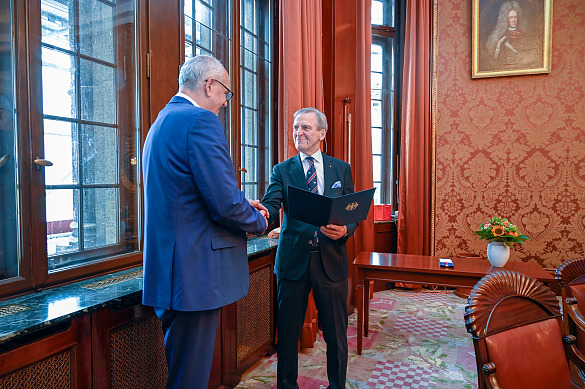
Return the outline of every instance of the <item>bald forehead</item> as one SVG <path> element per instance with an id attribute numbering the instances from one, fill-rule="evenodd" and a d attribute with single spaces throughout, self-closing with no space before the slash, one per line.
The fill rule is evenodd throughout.
<path id="1" fill-rule="evenodd" d="M 230 78 L 228 73 L 226 69 L 224 68 L 221 75 L 217 78 L 221 81 L 225 83 L 229 83 L 230 82 Z"/>

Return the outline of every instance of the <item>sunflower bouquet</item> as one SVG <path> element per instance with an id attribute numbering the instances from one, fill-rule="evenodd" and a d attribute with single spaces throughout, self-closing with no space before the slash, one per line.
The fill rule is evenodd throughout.
<path id="1" fill-rule="evenodd" d="M 485 239 L 489 242 L 499 241 L 504 242 L 511 248 L 514 249 L 513 243 L 523 244 L 530 237 L 520 234 L 516 225 L 512 224 L 507 218 L 492 217 L 490 221 L 481 225 L 480 230 L 475 232 L 481 239 Z"/>

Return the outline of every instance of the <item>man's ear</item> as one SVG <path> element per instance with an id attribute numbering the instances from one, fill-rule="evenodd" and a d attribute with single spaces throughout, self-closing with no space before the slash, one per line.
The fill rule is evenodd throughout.
<path id="1" fill-rule="evenodd" d="M 321 131 L 320 140 L 324 140 L 326 136 L 326 130 L 324 129 L 319 130 Z"/>
<path id="2" fill-rule="evenodd" d="M 212 94 L 211 89 L 214 79 L 209 79 L 208 81 L 204 83 L 205 93 L 205 94 L 207 97 L 211 97 Z"/>

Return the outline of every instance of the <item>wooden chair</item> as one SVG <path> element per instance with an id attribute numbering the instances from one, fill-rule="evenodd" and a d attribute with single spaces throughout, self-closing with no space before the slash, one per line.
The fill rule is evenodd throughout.
<path id="1" fill-rule="evenodd" d="M 577 346 L 580 352 L 585 354 L 585 258 L 576 258 L 565 262 L 558 267 L 555 273 L 555 277 L 558 281 L 561 288 L 562 301 L 563 307 L 563 320 L 566 333 L 575 334 L 577 341 Z M 579 370 L 579 378 L 585 383 L 585 373 Z"/>
<path id="2" fill-rule="evenodd" d="M 485 275 L 472 290 L 465 309 L 465 324 L 468 332 L 472 335 L 477 362 L 479 388 L 490 388 L 515 389 L 519 388 L 544 389 L 554 388 L 559 389 L 580 387 L 571 381 L 568 357 L 581 369 L 585 371 L 585 357 L 576 349 L 575 336 L 564 336 L 559 303 L 554 293 L 540 282 L 522 274 L 510 271 L 499 271 Z"/>
<path id="3" fill-rule="evenodd" d="M 585 353 L 585 316 L 582 314 L 585 313 L 585 258 L 577 258 L 565 262 L 558 267 L 555 273 L 555 277 L 558 281 L 561 287 L 561 291 L 563 306 L 563 315 L 565 326 L 565 331 L 576 335 L 577 339 L 577 346 L 582 353 Z"/>

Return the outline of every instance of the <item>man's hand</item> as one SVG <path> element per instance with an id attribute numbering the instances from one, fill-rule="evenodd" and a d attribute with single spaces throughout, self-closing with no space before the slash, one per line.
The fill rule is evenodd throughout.
<path id="1" fill-rule="evenodd" d="M 261 204 L 259 200 L 251 200 L 249 199 L 248 201 L 250 205 L 251 205 L 264 217 L 266 225 L 263 232 L 259 234 L 247 234 L 247 237 L 257 236 L 263 234 L 267 229 L 269 225 L 269 212 L 267 208 Z"/>
<path id="2" fill-rule="evenodd" d="M 279 237 L 280 231 L 280 227 L 274 229 L 268 233 L 268 237 L 272 239 L 278 239 Z"/>
<path id="3" fill-rule="evenodd" d="M 342 226 L 330 224 L 329 225 L 320 227 L 320 231 L 325 235 L 328 237 L 333 240 L 337 240 L 343 237 L 347 234 L 347 227 L 344 225 Z"/>
<path id="4" fill-rule="evenodd" d="M 269 216 L 270 217 L 268 209 L 263 205 L 260 202 L 260 200 L 248 200 L 250 204 L 251 205 L 255 208 L 268 220 Z"/>
<path id="5" fill-rule="evenodd" d="M 260 211 L 261 215 L 262 213 L 265 219 L 266 225 L 266 226 L 263 232 L 261 233 L 263 234 L 265 233 L 269 225 L 268 216 L 268 214 L 263 211 Z"/>

